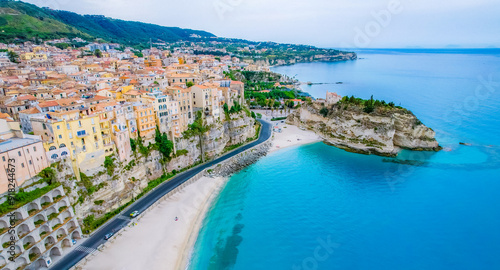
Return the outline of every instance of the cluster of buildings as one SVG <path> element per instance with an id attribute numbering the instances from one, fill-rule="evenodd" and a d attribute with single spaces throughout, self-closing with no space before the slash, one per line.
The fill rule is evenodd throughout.
<path id="1" fill-rule="evenodd" d="M 51 163 L 67 158 L 71 159 L 76 177 L 80 171 L 89 172 L 102 165 L 106 156 L 113 155 L 121 161 L 128 161 L 131 157 L 130 139 L 136 139 L 140 136 L 146 143 L 154 140 L 156 127 L 172 139 L 182 137 L 183 133 L 194 120 L 197 111 L 202 111 L 205 117 L 215 119 L 223 117 L 223 105 L 233 106 L 237 102 L 242 104 L 244 100 L 244 83 L 225 78 L 224 73 L 234 69 L 243 69 L 248 66 L 236 58 L 194 54 L 189 51 L 177 48 L 171 51 L 154 48 L 143 50 L 139 53 L 131 48 L 123 48 L 116 44 L 105 44 L 93 43 L 81 48 L 69 47 L 63 50 L 50 44 L 72 41 L 63 39 L 47 42 L 43 45 L 27 43 L 21 45 L 0 44 L 0 51 L 14 51 L 19 57 L 19 63 L 10 62 L 6 53 L 0 53 L 0 130 L 11 135 L 0 134 L 0 155 L 10 157 L 20 151 L 25 161 L 26 173 L 18 171 L 20 185 Z M 0 175 L 1 186 L 0 192 L 5 192 L 3 175 Z M 96 50 L 102 51 L 97 57 L 88 52 Z M 42 157 L 37 154 L 44 150 Z"/>

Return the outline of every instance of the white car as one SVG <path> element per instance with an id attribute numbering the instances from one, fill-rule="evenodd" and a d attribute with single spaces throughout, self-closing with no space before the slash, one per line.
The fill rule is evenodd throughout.
<path id="1" fill-rule="evenodd" d="M 139 214 L 139 211 L 133 211 L 130 215 L 130 217 L 134 218 L 135 217 Z"/>

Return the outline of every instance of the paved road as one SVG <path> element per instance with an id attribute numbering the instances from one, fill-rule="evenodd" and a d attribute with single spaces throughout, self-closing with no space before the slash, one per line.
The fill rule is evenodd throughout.
<path id="1" fill-rule="evenodd" d="M 81 245 L 56 262 L 50 269 L 69 269 L 94 250 L 101 244 L 105 242 L 104 237 L 108 232 L 117 231 L 128 224 L 131 220 L 129 217 L 130 213 L 136 210 L 142 212 L 168 193 L 203 170 L 240 153 L 265 141 L 271 136 L 271 125 L 267 122 L 259 120 L 262 125 L 260 138 L 256 141 L 241 147 L 236 150 L 209 162 L 184 172 L 176 176 L 169 181 L 162 184 L 129 207 L 110 222 L 106 224 L 97 231 Z"/>

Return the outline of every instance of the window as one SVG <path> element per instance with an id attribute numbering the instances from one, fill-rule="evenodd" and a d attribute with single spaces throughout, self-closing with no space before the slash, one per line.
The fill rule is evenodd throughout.
<path id="1" fill-rule="evenodd" d="M 29 155 L 29 149 L 26 149 L 26 150 Z"/>
<path id="2" fill-rule="evenodd" d="M 81 121 L 78 121 L 79 128 L 80 127 L 82 126 Z"/>
<path id="3" fill-rule="evenodd" d="M 72 139 L 73 137 L 71 131 L 69 134 L 69 138 Z"/>
<path id="4" fill-rule="evenodd" d="M 95 124 L 94 119 L 95 118 L 91 118 L 91 124 Z"/>
<path id="5" fill-rule="evenodd" d="M 59 130 L 60 129 L 60 125 L 57 125 L 57 129 Z"/>
<path id="6" fill-rule="evenodd" d="M 57 159 L 58 157 L 58 155 L 56 154 L 54 154 L 50 157 L 53 159 Z"/>
<path id="7" fill-rule="evenodd" d="M 21 156 L 21 152 L 19 151 L 18 150 L 18 155 Z"/>
<path id="8" fill-rule="evenodd" d="M 33 161 L 29 160 L 29 165 L 32 165 L 32 162 Z"/>
<path id="9" fill-rule="evenodd" d="M 6 160 L 4 156 L 2 156 L 2 159 L 5 163 Z"/>
<path id="10" fill-rule="evenodd" d="M 93 133 L 96 133 L 96 128 L 94 127 L 92 127 Z"/>
<path id="11" fill-rule="evenodd" d="M 25 167 L 24 163 L 21 163 L 21 167 L 24 168 Z"/>
<path id="12" fill-rule="evenodd" d="M 68 155 L 68 152 L 64 151 L 61 153 L 61 156 L 65 156 Z"/>
<path id="13" fill-rule="evenodd" d="M 62 135 L 58 135 L 58 138 L 61 139 L 62 139 Z"/>
<path id="14" fill-rule="evenodd" d="M 71 129 L 69 123 L 67 123 L 66 126 L 66 127 L 69 131 Z"/>
<path id="15" fill-rule="evenodd" d="M 80 130 L 82 131 L 77 131 L 77 136 L 84 136 L 86 134 L 85 130 Z"/>

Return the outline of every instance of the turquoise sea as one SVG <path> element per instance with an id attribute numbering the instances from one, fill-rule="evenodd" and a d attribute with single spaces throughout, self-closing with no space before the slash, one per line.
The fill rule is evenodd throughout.
<path id="1" fill-rule="evenodd" d="M 231 177 L 207 214 L 193 251 L 189 269 L 500 269 L 500 50 L 365 50 L 358 52 L 358 61 L 335 63 L 309 63 L 274 68 L 274 71 L 296 77 L 301 81 L 330 84 L 303 86 L 303 90 L 316 97 L 324 97 L 326 91 L 368 98 L 373 94 L 375 98 L 394 102 L 412 110 L 423 122 L 437 131 L 437 139 L 446 150 L 437 153 L 404 151 L 395 159 L 349 153 L 320 143 L 285 149 L 273 153 Z M 471 146 L 459 145 L 459 141 L 469 143 Z"/>

